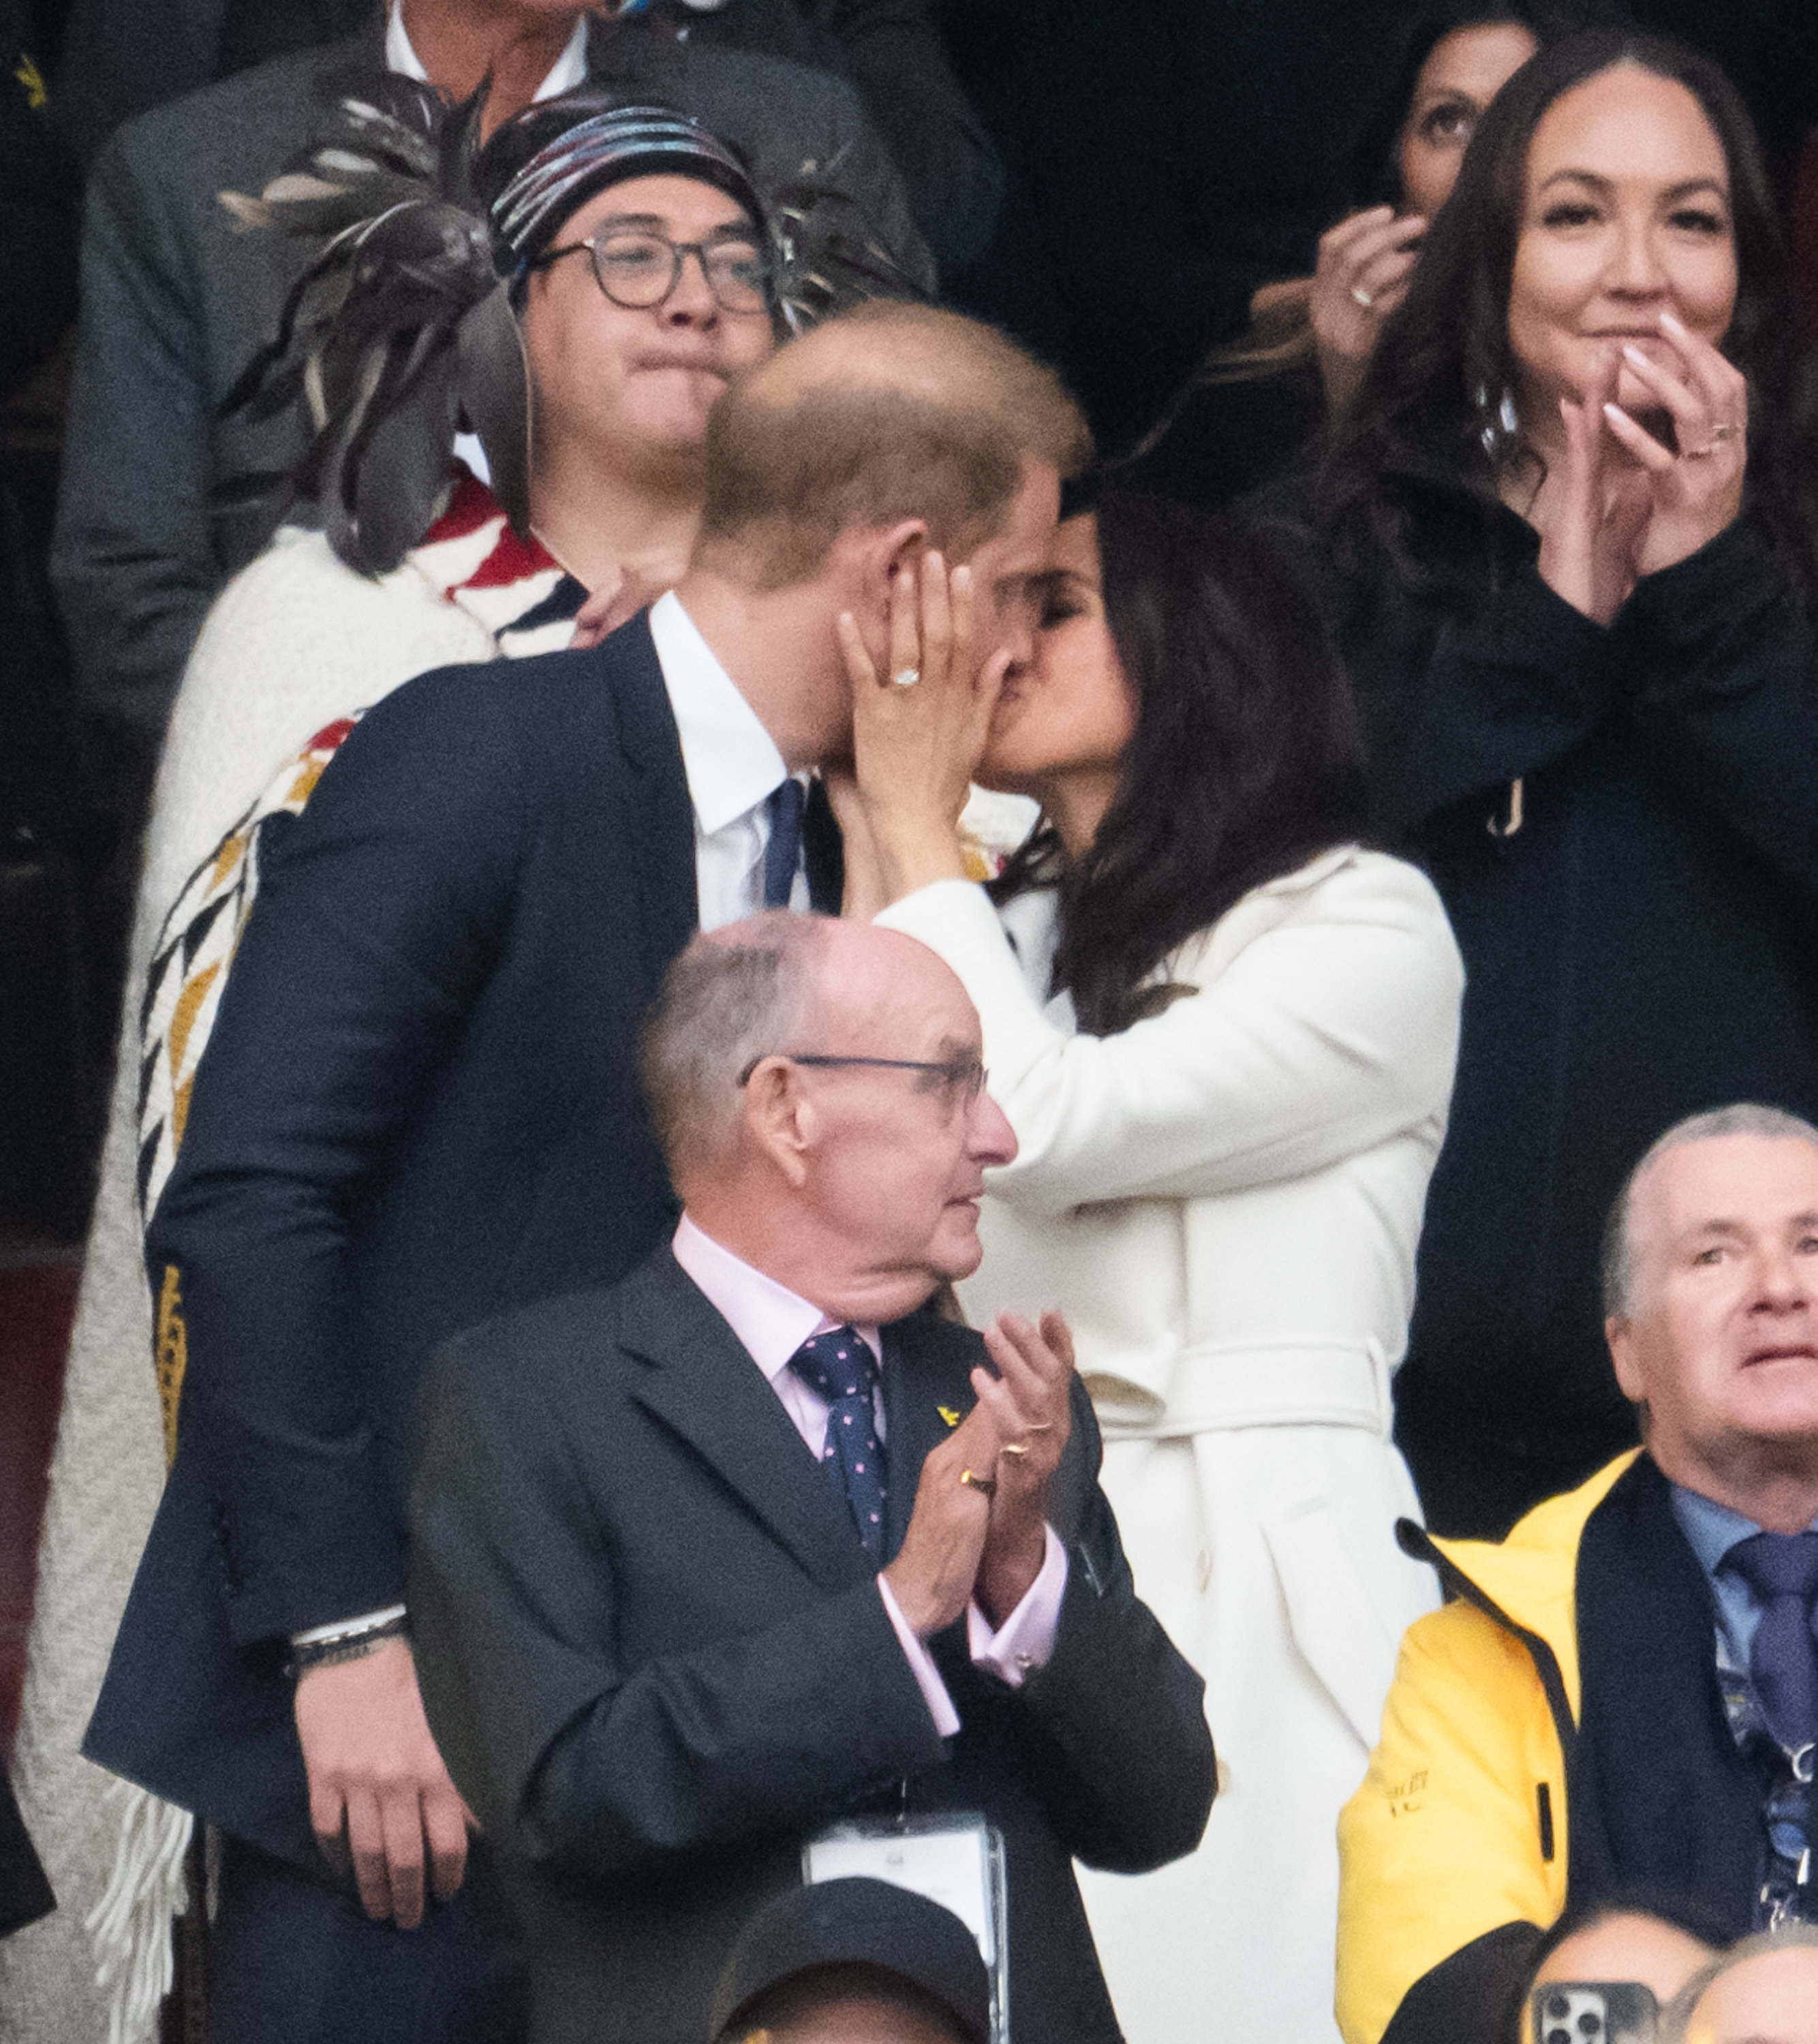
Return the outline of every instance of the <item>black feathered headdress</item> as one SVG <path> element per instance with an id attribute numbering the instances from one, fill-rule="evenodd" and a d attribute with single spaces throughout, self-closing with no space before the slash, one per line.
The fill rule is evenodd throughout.
<path id="1" fill-rule="evenodd" d="M 418 83 L 390 76 L 371 100 L 346 98 L 323 110 L 310 145 L 253 199 L 224 194 L 224 202 L 246 224 L 267 227 L 305 250 L 302 268 L 285 298 L 275 332 L 229 394 L 222 409 L 268 418 L 302 402 L 309 442 L 289 493 L 313 499 L 336 555 L 368 574 L 394 568 L 432 523 L 447 485 L 450 444 L 463 419 L 485 447 L 495 495 L 521 532 L 528 521 L 528 387 L 523 351 L 475 179 L 483 90 L 456 107 Z"/>
<path id="2" fill-rule="evenodd" d="M 698 122 L 664 109 L 622 106 L 587 88 L 534 105 L 503 125 L 482 152 L 478 145 L 485 89 L 457 106 L 421 83 L 392 75 L 366 98 L 346 98 L 323 110 L 309 146 L 254 199 L 224 193 L 223 202 L 245 224 L 268 229 L 302 248 L 302 267 L 284 301 L 275 332 L 229 393 L 222 409 L 270 418 L 301 402 L 309 436 L 303 463 L 274 493 L 271 478 L 250 479 L 275 525 L 298 494 L 313 499 L 336 555 L 367 574 L 394 568 L 436 516 L 446 485 L 450 443 L 463 422 L 485 448 L 494 494 L 521 534 L 528 529 L 530 446 L 528 376 L 512 302 L 528 264 L 578 208 L 609 184 L 632 176 L 680 173 L 718 185 L 750 211 L 771 249 L 774 313 L 781 332 L 798 334 L 843 307 L 874 296 L 924 297 L 882 245 L 856 203 L 831 182 L 804 177 L 762 204 L 740 158 Z"/>

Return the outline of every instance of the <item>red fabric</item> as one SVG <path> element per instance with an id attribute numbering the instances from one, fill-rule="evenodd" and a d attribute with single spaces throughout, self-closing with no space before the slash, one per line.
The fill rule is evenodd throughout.
<path id="1" fill-rule="evenodd" d="M 26 1637 L 33 1605 L 37 1546 L 60 1407 L 66 1351 L 75 1312 L 79 1267 L 71 1262 L 0 1269 L 0 1752 L 10 1757 L 17 1723 Z"/>

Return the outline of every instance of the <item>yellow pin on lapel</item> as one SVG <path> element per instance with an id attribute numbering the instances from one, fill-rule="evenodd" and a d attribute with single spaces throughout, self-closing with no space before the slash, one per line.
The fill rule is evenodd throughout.
<path id="1" fill-rule="evenodd" d="M 959 1427 L 962 1416 L 957 1409 L 944 1405 L 940 1405 L 936 1408 L 939 1415 L 950 1430 Z"/>

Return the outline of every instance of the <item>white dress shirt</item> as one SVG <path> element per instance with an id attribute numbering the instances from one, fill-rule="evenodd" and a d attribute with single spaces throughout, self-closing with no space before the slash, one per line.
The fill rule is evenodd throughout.
<path id="1" fill-rule="evenodd" d="M 763 908 L 763 868 L 771 828 L 768 801 L 790 771 L 773 739 L 671 590 L 659 599 L 648 613 L 648 622 L 677 728 L 694 816 L 699 928 L 710 932 Z M 800 911 L 809 906 L 806 880 L 799 859 L 790 906 Z"/>
<path id="2" fill-rule="evenodd" d="M 586 80 L 587 21 L 584 13 L 576 21 L 572 34 L 551 70 L 532 96 L 535 102 L 541 102 L 582 86 Z M 430 83 L 429 75 L 411 43 L 402 18 L 402 0 L 391 0 L 385 49 L 386 67 L 393 72 L 424 83 Z"/>
<path id="3" fill-rule="evenodd" d="M 767 1378 L 817 1462 L 824 1448 L 829 1407 L 789 1365 L 803 1342 L 840 1324 L 707 1235 L 685 1212 L 672 1244 L 677 1262 L 728 1323 Z M 1066 1549 L 1049 1527 L 1044 1564 L 1034 1583 L 1001 1627 L 994 1629 L 975 1602 L 968 1608 L 968 1641 L 972 1662 L 1013 1688 L 1020 1686 L 1028 1672 L 1045 1665 L 1052 1651 L 1068 1570 Z M 882 1600 L 940 1736 L 951 1737 L 961 1722 L 932 1658 L 905 1618 L 886 1578 L 877 1578 Z M 857 1331 L 881 1362 L 879 1331 L 874 1325 L 859 1325 Z M 884 1440 L 886 1424 L 881 1383 L 874 1393 L 878 1438 Z"/>

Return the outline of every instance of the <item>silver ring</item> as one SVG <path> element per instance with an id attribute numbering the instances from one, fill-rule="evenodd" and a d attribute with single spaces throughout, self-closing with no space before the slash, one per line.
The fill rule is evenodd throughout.
<path id="1" fill-rule="evenodd" d="M 1372 295 L 1360 284 L 1353 286 L 1351 289 L 1351 295 L 1360 307 L 1367 309 L 1373 306 L 1374 302 Z"/>
<path id="2" fill-rule="evenodd" d="M 921 678 L 918 667 L 909 666 L 897 671 L 891 676 L 892 684 L 899 688 L 909 688 L 916 686 Z"/>
<path id="3" fill-rule="evenodd" d="M 1724 442 L 1739 437 L 1742 430 L 1739 426 L 1731 424 L 1714 425 L 1711 431 L 1713 442 Z"/>

